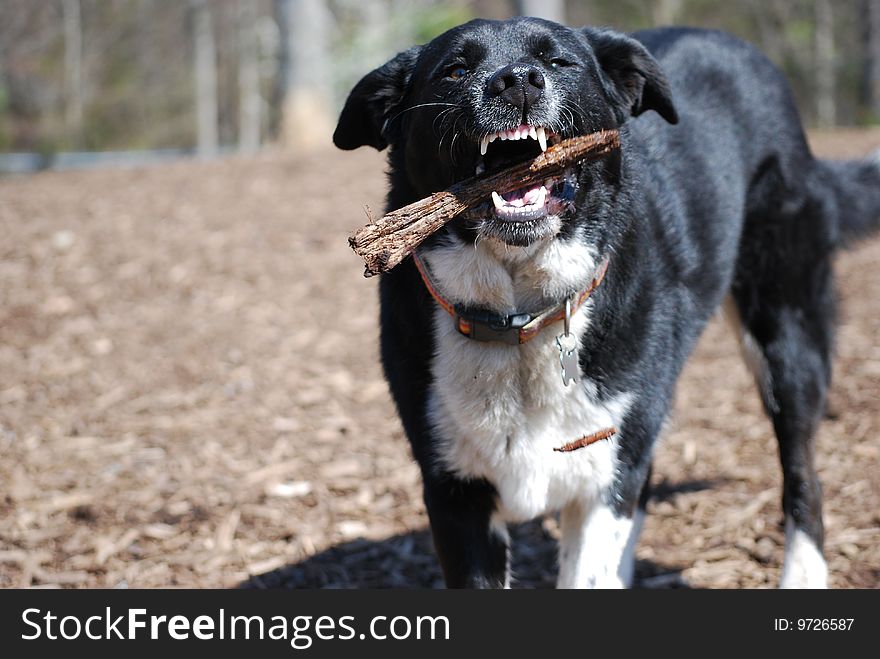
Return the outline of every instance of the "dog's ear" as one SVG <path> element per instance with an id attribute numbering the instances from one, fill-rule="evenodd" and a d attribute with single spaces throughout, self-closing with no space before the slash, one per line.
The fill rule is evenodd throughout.
<path id="1" fill-rule="evenodd" d="M 593 50 L 601 69 L 603 88 L 621 125 L 631 116 L 636 116 L 648 110 L 654 110 L 672 125 L 678 123 L 678 115 L 674 106 L 668 81 L 660 65 L 641 43 L 623 34 L 610 30 L 586 27 L 582 31 Z"/>
<path id="2" fill-rule="evenodd" d="M 413 69 L 421 49 L 420 45 L 398 54 L 384 65 L 374 70 L 362 78 L 352 90 L 341 113 L 333 138 L 334 144 L 341 149 L 350 150 L 367 145 L 381 150 L 388 146 L 386 135 L 386 124 L 391 117 L 391 113 L 400 103 L 408 86 Z"/>

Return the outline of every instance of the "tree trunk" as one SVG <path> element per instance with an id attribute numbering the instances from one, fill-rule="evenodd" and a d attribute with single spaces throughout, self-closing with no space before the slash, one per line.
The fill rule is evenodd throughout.
<path id="1" fill-rule="evenodd" d="M 564 0 L 515 0 L 514 4 L 516 13 L 523 16 L 533 16 L 565 24 L 565 4 Z"/>
<path id="2" fill-rule="evenodd" d="M 82 26 L 80 0 L 62 0 L 62 10 L 64 34 L 64 70 L 65 92 L 65 121 L 68 139 L 72 146 L 78 146 L 81 142 L 83 111 L 82 50 Z"/>
<path id="3" fill-rule="evenodd" d="M 216 155 L 218 148 L 218 112 L 216 58 L 216 47 L 213 30 L 213 23 L 210 3 L 206 0 L 190 0 L 193 13 L 194 43 L 194 66 L 197 136 L 197 153 L 204 158 Z"/>
<path id="4" fill-rule="evenodd" d="M 864 83 L 865 87 L 865 102 L 871 121 L 880 122 L 880 0 L 865 0 L 864 9 L 864 16 L 866 40 L 866 49 Z"/>
<path id="5" fill-rule="evenodd" d="M 238 7 L 239 49 L 239 69 L 238 73 L 239 91 L 239 151 L 246 153 L 251 153 L 259 149 L 261 140 L 261 103 L 258 47 L 256 29 L 256 4 L 250 0 L 239 0 Z"/>
<path id="6" fill-rule="evenodd" d="M 834 18 L 831 0 L 816 0 L 815 7 L 816 26 L 815 31 L 816 108 L 819 126 L 828 127 L 836 124 L 836 69 L 834 35 Z"/>
<path id="7" fill-rule="evenodd" d="M 682 8 L 682 0 L 659 0 L 653 4 L 652 9 L 654 24 L 658 26 L 665 25 L 672 25 L 676 23 Z"/>
<path id="8" fill-rule="evenodd" d="M 328 44 L 330 15 L 324 0 L 276 0 L 276 14 L 280 35 L 279 92 L 277 96 L 280 113 L 278 137 L 281 144 L 294 149 L 305 150 L 330 144 L 333 122 L 331 115 L 331 74 L 329 67 L 330 58 Z"/>

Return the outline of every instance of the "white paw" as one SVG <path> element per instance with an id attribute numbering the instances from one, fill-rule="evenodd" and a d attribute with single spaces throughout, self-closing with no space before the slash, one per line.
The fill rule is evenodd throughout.
<path id="1" fill-rule="evenodd" d="M 827 589 L 828 570 L 824 557 L 810 537 L 802 531 L 794 529 L 793 525 L 786 524 L 786 547 L 785 556 L 780 583 L 780 588 L 787 589 Z"/>

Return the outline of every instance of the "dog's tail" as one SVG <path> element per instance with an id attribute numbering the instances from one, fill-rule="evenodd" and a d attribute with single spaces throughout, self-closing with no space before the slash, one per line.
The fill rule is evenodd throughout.
<path id="1" fill-rule="evenodd" d="M 827 203 L 834 208 L 840 242 L 845 245 L 869 236 L 875 232 L 880 232 L 880 149 L 864 160 L 838 161 L 818 160 L 815 172 L 814 188 L 825 193 Z"/>

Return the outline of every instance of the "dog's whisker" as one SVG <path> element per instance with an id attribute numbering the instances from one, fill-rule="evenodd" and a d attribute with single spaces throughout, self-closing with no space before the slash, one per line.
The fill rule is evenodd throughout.
<path id="1" fill-rule="evenodd" d="M 454 112 L 460 108 L 452 107 L 440 112 L 435 118 L 432 123 L 432 130 L 436 136 L 438 135 L 438 131 L 442 131 L 445 123 L 452 116 L 454 124 L 455 120 Z M 437 126 L 438 120 L 440 123 L 439 129 Z"/>
<path id="2" fill-rule="evenodd" d="M 392 117 L 385 123 L 390 124 L 397 120 L 399 117 L 408 112 L 418 109 L 435 106 L 445 106 L 462 107 L 458 104 L 441 102 L 433 102 L 429 103 L 421 103 L 402 110 Z"/>

